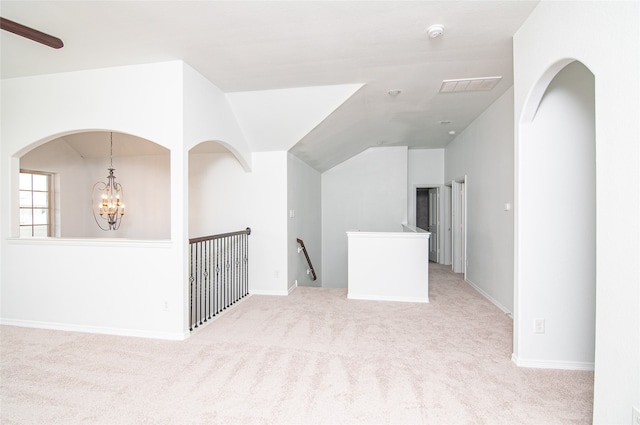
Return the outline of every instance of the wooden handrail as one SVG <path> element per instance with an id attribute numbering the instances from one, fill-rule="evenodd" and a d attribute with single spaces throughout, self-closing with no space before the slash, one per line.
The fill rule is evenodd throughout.
<path id="1" fill-rule="evenodd" d="M 221 234 L 207 236 L 190 239 L 189 238 L 189 243 L 191 244 L 205 241 L 219 239 L 232 236 L 244 234 L 249 235 L 251 234 L 251 230 L 248 226 L 245 230 L 239 231 Z"/>
<path id="2" fill-rule="evenodd" d="M 309 270 L 310 270 L 312 276 L 312 280 L 316 281 L 317 277 L 316 274 L 308 254 L 305 246 L 303 240 L 302 240 L 298 238 L 297 241 L 300 245 L 305 256 L 307 262 L 309 266 Z"/>

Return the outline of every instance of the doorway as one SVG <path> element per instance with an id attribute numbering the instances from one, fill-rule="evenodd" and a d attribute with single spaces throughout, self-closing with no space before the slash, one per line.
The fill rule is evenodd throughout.
<path id="1" fill-rule="evenodd" d="M 467 220 L 466 213 L 466 175 L 465 177 L 452 181 L 451 208 L 451 226 L 452 230 L 451 234 L 452 260 L 452 269 L 454 273 L 463 273 L 466 280 L 466 224 Z"/>
<path id="2" fill-rule="evenodd" d="M 439 188 L 416 188 L 416 227 L 431 233 L 429 241 L 429 261 L 438 263 L 440 259 L 439 238 L 440 217 L 439 210 Z"/>

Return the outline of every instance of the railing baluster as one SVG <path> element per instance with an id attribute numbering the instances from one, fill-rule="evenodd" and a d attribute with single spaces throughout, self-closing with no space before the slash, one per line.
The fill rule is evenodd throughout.
<path id="1" fill-rule="evenodd" d="M 234 238 L 233 251 L 234 251 L 233 260 L 233 286 L 234 290 L 233 303 L 234 303 L 239 299 L 237 267 L 238 263 L 237 254 L 238 256 L 237 247 L 237 243 L 238 237 L 237 234 Z"/>
<path id="2" fill-rule="evenodd" d="M 202 277 L 203 279 L 202 272 L 203 267 L 202 262 L 203 250 L 202 243 L 198 243 L 199 247 L 198 264 L 200 264 L 200 273 L 198 273 L 198 302 L 199 300 L 198 306 L 198 310 L 197 314 L 199 322 L 199 325 L 202 325 L 202 294 L 203 286 Z"/>
<path id="3" fill-rule="evenodd" d="M 228 298 L 229 300 L 228 289 L 229 278 L 228 261 L 229 256 L 228 247 L 228 239 L 223 239 L 224 247 L 224 278 L 223 282 L 224 286 L 223 293 L 223 311 L 228 307 Z"/>
<path id="4" fill-rule="evenodd" d="M 192 244 L 190 247 L 190 266 L 189 289 L 189 321 L 190 331 L 194 330 L 193 329 L 193 305 L 194 271 L 193 267 L 194 267 L 193 259 L 194 255 L 194 249 L 195 245 Z"/>
<path id="5" fill-rule="evenodd" d="M 244 234 L 243 240 L 244 238 L 244 255 L 243 259 L 244 275 L 244 285 L 245 283 L 244 293 L 245 297 L 248 293 L 248 236 Z"/>
<path id="6" fill-rule="evenodd" d="M 215 244 L 215 240 L 211 240 L 210 243 L 211 251 L 210 260 L 211 280 L 210 285 L 211 283 L 210 289 L 211 287 L 210 296 L 210 313 L 211 317 L 215 317 L 216 313 L 215 306 L 215 299 L 216 287 L 215 289 L 216 281 L 216 260 L 217 250 Z"/>
<path id="7" fill-rule="evenodd" d="M 248 228 L 243 231 L 192 239 L 190 240 L 189 277 L 189 327 L 190 331 L 198 327 L 248 294 L 248 236 L 252 231 Z"/>
<path id="8" fill-rule="evenodd" d="M 222 273 L 223 271 L 222 288 L 222 305 L 221 303 L 222 310 L 225 310 L 227 305 L 226 306 L 227 296 L 226 294 L 227 292 L 227 240 L 223 238 L 222 242 L 223 246 L 223 266 Z"/>
<path id="9" fill-rule="evenodd" d="M 229 238 L 229 252 L 230 252 L 228 260 L 229 270 L 229 293 L 228 306 L 230 307 L 233 303 L 234 292 L 233 289 L 234 284 L 233 273 L 233 238 Z"/>
<path id="10" fill-rule="evenodd" d="M 196 253 L 195 272 L 195 306 L 194 310 L 195 324 L 194 328 L 198 328 L 199 317 L 198 315 L 199 297 L 198 299 L 199 285 L 199 280 L 198 266 L 200 258 L 199 257 L 199 252 L 200 244 L 198 243 L 195 248 Z"/>
<path id="11" fill-rule="evenodd" d="M 244 253 L 245 239 L 246 238 L 242 237 L 240 238 L 239 261 L 240 285 L 241 297 L 244 298 L 246 294 L 245 293 L 244 262 Z"/>
<path id="12" fill-rule="evenodd" d="M 209 240 L 203 243 L 206 248 L 206 255 L 204 261 L 206 265 L 206 282 L 204 302 L 205 308 L 205 321 L 211 318 L 210 313 L 210 304 L 209 300 L 210 294 L 210 277 L 211 273 L 210 264 L 210 257 L 211 253 Z"/>
<path id="13" fill-rule="evenodd" d="M 209 278 L 208 258 L 209 254 L 209 246 L 208 241 L 203 242 L 204 250 L 204 254 L 203 263 L 205 264 L 205 268 L 203 272 L 204 276 L 204 286 L 203 307 L 203 312 L 204 322 L 208 321 L 208 314 Z"/>
<path id="14" fill-rule="evenodd" d="M 204 309 L 203 314 L 204 318 L 204 322 L 207 322 L 207 313 L 208 281 L 208 271 L 207 267 L 208 263 L 208 259 L 207 255 L 209 250 L 207 249 L 208 245 L 206 241 L 202 243 L 204 252 L 203 259 L 204 268 L 203 271 L 204 288 L 203 305 Z"/>
<path id="15" fill-rule="evenodd" d="M 221 300 L 220 309 L 222 312 L 225 308 L 226 296 L 226 270 L 225 266 L 226 256 L 227 255 L 226 250 L 226 238 L 221 240 L 221 257 L 222 255 L 221 264 L 221 289 L 220 287 L 221 295 Z"/>
<path id="16" fill-rule="evenodd" d="M 220 244 L 220 238 L 215 241 L 217 247 L 216 270 L 216 314 L 219 314 L 220 310 L 220 278 L 221 280 L 220 271 L 220 257 L 221 253 Z"/>
<path id="17" fill-rule="evenodd" d="M 229 239 L 224 239 L 225 245 L 224 249 L 225 255 L 224 268 L 226 272 L 226 276 L 224 284 L 224 308 L 225 310 L 229 307 L 231 298 L 231 294 L 230 287 L 229 283 L 231 275 L 231 271 L 229 267 L 229 259 L 231 255 L 229 251 L 230 247 Z"/>
<path id="18" fill-rule="evenodd" d="M 242 263 L 241 259 L 242 257 L 242 238 L 240 235 L 238 238 L 237 249 L 236 264 L 237 282 L 238 300 L 243 299 L 242 284 L 242 267 L 241 269 Z"/>
<path id="19" fill-rule="evenodd" d="M 226 241 L 228 242 L 227 249 L 228 250 L 227 265 L 228 276 L 227 285 L 228 292 L 227 307 L 231 306 L 233 298 L 233 272 L 232 268 L 233 250 L 233 238 L 230 238 Z"/>
<path id="20" fill-rule="evenodd" d="M 212 240 L 207 242 L 210 246 L 209 267 L 210 273 L 209 271 L 209 276 L 210 294 L 208 299 L 209 309 L 209 318 L 212 318 L 215 314 L 213 309 L 214 307 L 214 301 L 213 297 L 214 293 L 214 281 L 215 275 L 214 262 L 215 264 L 214 258 L 215 252 L 214 245 L 214 241 Z"/>

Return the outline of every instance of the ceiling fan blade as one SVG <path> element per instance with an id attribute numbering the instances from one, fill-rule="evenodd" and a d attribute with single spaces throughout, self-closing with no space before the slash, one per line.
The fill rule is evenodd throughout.
<path id="1" fill-rule="evenodd" d="M 2 29 L 37 42 L 56 49 L 62 48 L 64 45 L 61 39 L 44 33 L 23 25 L 4 18 L 0 17 L 0 29 Z"/>

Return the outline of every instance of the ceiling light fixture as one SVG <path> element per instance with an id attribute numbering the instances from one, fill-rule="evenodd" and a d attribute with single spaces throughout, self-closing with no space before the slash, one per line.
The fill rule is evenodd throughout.
<path id="1" fill-rule="evenodd" d="M 389 90 L 388 93 L 390 96 L 395 97 L 399 95 L 402 91 L 398 89 L 392 89 L 394 90 Z"/>
<path id="2" fill-rule="evenodd" d="M 449 130 L 449 135 L 454 135 L 457 133 L 455 131 L 451 130 L 450 132 Z"/>
<path id="3" fill-rule="evenodd" d="M 110 148 L 110 167 L 108 168 L 109 174 L 107 177 L 107 182 L 98 182 L 94 184 L 92 192 L 92 211 L 96 222 L 103 231 L 116 230 L 120 227 L 125 210 L 122 185 L 116 182 L 116 177 L 113 173 L 115 170 L 112 163 L 113 149 L 113 133 L 111 133 Z M 103 226 L 97 217 L 107 221 L 107 226 Z M 95 202 L 95 195 L 98 195 L 99 202 Z"/>
<path id="4" fill-rule="evenodd" d="M 439 37 L 443 35 L 444 30 L 444 26 L 440 24 L 436 24 L 429 26 L 426 31 L 427 35 L 430 37 L 428 38 L 434 39 Z"/>

